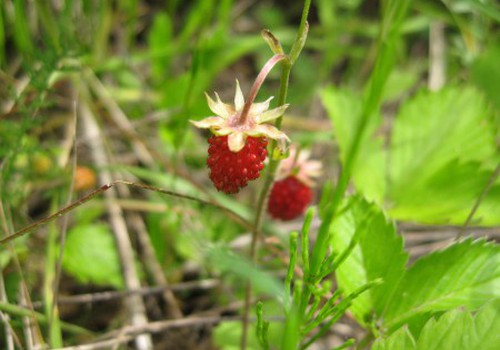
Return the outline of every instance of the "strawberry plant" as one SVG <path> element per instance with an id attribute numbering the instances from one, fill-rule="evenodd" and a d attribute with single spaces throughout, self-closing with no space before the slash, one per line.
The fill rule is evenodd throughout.
<path id="1" fill-rule="evenodd" d="M 208 0 L 158 2 L 142 0 L 115 1 L 36 1 L 6 0 L 0 2 L 0 308 L 2 349 L 243 349 L 369 349 L 380 350 L 451 349 L 497 349 L 500 343 L 500 255 L 499 240 L 500 183 L 498 62 L 500 8 L 494 1 L 322 0 L 300 2 Z"/>

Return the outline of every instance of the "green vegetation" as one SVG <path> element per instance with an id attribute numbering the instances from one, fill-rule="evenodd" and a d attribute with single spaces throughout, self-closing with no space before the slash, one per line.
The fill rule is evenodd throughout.
<path id="1" fill-rule="evenodd" d="M 306 349 L 315 344 L 334 349 L 496 349 L 500 343 L 500 249 L 498 244 L 500 220 L 500 65 L 500 6 L 494 0 L 383 0 L 379 2 L 357 0 L 255 1 L 221 0 L 166 1 L 0 0 L 0 289 L 1 349 L 47 348 L 54 349 L 86 344 L 88 348 L 181 349 Z M 233 97 L 236 78 L 240 83 L 246 99 L 261 68 L 275 55 L 276 62 L 259 91 L 256 102 L 275 96 L 270 108 L 290 104 L 284 115 L 272 123 L 287 134 L 295 147 L 312 150 L 312 157 L 323 164 L 313 203 L 303 216 L 290 222 L 274 221 L 266 213 L 266 201 L 283 159 L 275 141 L 268 143 L 268 161 L 260 177 L 232 196 L 216 191 L 209 178 L 206 163 L 209 131 L 194 128 L 189 122 L 212 115 L 204 95 L 217 91 L 225 102 Z"/>

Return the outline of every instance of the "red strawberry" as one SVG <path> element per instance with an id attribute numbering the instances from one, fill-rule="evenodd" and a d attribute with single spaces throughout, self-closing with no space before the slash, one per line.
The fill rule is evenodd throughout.
<path id="1" fill-rule="evenodd" d="M 263 162 L 268 154 L 266 148 L 268 139 L 276 140 L 279 150 L 283 151 L 289 138 L 274 126 L 267 123 L 281 116 L 289 105 L 285 104 L 274 109 L 268 110 L 271 99 L 258 103 L 254 103 L 254 99 L 262 82 L 263 76 L 259 76 L 252 89 L 249 100 L 245 102 L 238 81 L 236 87 L 236 93 L 233 106 L 222 102 L 216 93 L 216 102 L 207 95 L 208 104 L 215 116 L 208 117 L 200 121 L 191 121 L 194 125 L 200 128 L 210 129 L 214 135 L 209 140 L 209 156 L 207 163 L 211 171 L 210 178 L 218 190 L 227 193 L 236 193 L 250 181 L 258 178 L 263 167 Z"/>
<path id="2" fill-rule="evenodd" d="M 297 179 L 294 175 L 291 175 L 282 180 L 275 182 L 271 191 L 268 204 L 268 211 L 273 218 L 283 220 L 291 220 L 304 213 L 305 210 L 312 200 L 313 194 L 312 190 L 305 184 Z"/>
<path id="3" fill-rule="evenodd" d="M 303 213 L 312 200 L 313 194 L 311 189 L 314 185 L 314 178 L 318 177 L 321 173 L 321 164 L 319 161 L 309 160 L 309 152 L 305 151 L 299 152 L 295 147 L 291 147 L 289 157 L 280 162 L 276 176 L 276 181 L 271 190 L 268 205 L 268 212 L 274 219 L 291 220 L 297 217 Z"/>
<path id="4" fill-rule="evenodd" d="M 245 187 L 249 180 L 253 180 L 258 178 L 264 166 L 263 162 L 268 154 L 266 148 L 268 141 L 262 137 L 247 137 L 244 147 L 239 152 L 233 152 L 228 148 L 228 136 L 213 136 L 207 140 L 210 144 L 208 151 L 209 155 L 207 163 L 210 169 L 210 178 L 218 190 L 229 194 L 238 192 L 240 188 Z"/>

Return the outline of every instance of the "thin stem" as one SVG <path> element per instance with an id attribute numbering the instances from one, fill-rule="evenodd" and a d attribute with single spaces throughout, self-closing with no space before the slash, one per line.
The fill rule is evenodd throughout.
<path id="1" fill-rule="evenodd" d="M 454 238 L 457 243 L 462 237 L 466 228 L 468 227 L 480 205 L 486 196 L 500 174 L 500 162 L 496 167 L 480 194 L 475 202 L 464 223 L 460 228 L 456 237 Z"/>
<path id="2" fill-rule="evenodd" d="M 280 160 L 273 157 L 277 144 L 276 140 L 271 140 L 270 144 L 271 154 L 268 170 L 258 200 L 254 225 L 252 232 L 250 251 L 251 260 L 255 263 L 257 259 L 257 245 L 267 203 L 270 189 L 274 179 Z M 302 49 L 308 29 L 307 20 L 311 0 L 305 0 L 300 25 L 292 50 L 294 58 L 293 62 L 289 59 L 283 60 L 280 82 L 280 88 L 278 100 L 278 106 L 284 105 L 286 102 L 289 84 L 289 79 L 292 66 L 299 55 Z M 245 350 L 247 346 L 249 318 L 252 295 L 252 289 L 251 284 L 249 281 L 246 286 L 245 293 L 242 328 L 241 350 Z M 282 122 L 282 115 L 275 121 L 275 126 L 280 130 Z M 252 101 L 252 95 L 254 89 L 253 87 L 247 102 Z M 259 76 L 254 84 L 254 88 L 259 81 Z M 243 112 L 248 108 L 245 104 Z M 276 55 L 272 57 L 278 57 L 283 55 Z"/>
<path id="3" fill-rule="evenodd" d="M 35 222 L 30 225 L 0 239 L 0 246 L 19 237 L 29 233 L 38 227 L 47 224 L 55 219 L 64 215 L 87 202 L 106 191 L 117 184 L 122 184 L 146 190 L 160 193 L 180 198 L 198 202 L 204 205 L 212 206 L 222 210 L 231 216 L 236 220 L 246 225 L 248 222 L 246 219 L 230 209 L 219 204 L 192 196 L 140 183 L 136 183 L 124 180 L 114 180 L 112 183 L 105 184 L 83 197 L 67 206 L 52 214 Z"/>
<path id="4" fill-rule="evenodd" d="M 241 113 L 239 123 L 243 124 L 247 121 L 248 113 L 262 85 L 265 79 L 274 66 L 280 61 L 286 58 L 286 55 L 282 54 L 277 54 L 270 58 L 259 73 L 251 89 L 250 93 L 247 98 Z M 284 104 L 283 102 L 278 105 Z"/>
<path id="5" fill-rule="evenodd" d="M 255 263 L 257 259 L 257 245 L 267 203 L 270 188 L 272 184 L 279 161 L 275 159 L 271 158 L 264 183 L 258 199 L 256 215 L 252 232 L 250 251 L 251 260 Z M 245 294 L 242 329 L 241 349 L 245 350 L 247 345 L 249 319 L 252 294 L 250 281 L 246 284 Z M 283 67 L 280 84 L 280 88 L 279 105 L 283 105 L 286 98 L 288 87 L 289 76 L 291 68 L 290 64 L 284 64 Z M 271 152 L 271 156 L 273 153 L 277 143 L 276 141 L 272 140 L 270 144 Z M 281 124 L 282 117 L 279 117 L 276 121 L 276 126 L 279 128 Z"/>

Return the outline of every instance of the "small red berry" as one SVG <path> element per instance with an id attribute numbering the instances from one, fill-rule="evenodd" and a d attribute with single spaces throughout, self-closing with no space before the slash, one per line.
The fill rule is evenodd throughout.
<path id="1" fill-rule="evenodd" d="M 273 218 L 283 220 L 291 220 L 304 213 L 305 210 L 312 200 L 313 193 L 309 186 L 298 180 L 294 175 L 291 175 L 282 180 L 275 182 L 271 191 L 268 204 L 268 211 Z"/>
<path id="2" fill-rule="evenodd" d="M 228 136 L 213 136 L 208 139 L 209 144 L 207 164 L 210 169 L 210 178 L 218 190 L 229 194 L 238 192 L 240 188 L 247 186 L 248 181 L 256 179 L 260 176 L 260 171 L 265 167 L 263 163 L 267 155 L 266 147 L 268 142 L 264 137 L 247 137 L 244 147 L 239 152 L 232 152 L 228 146 Z"/>

